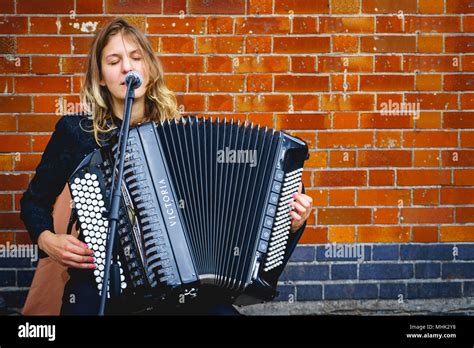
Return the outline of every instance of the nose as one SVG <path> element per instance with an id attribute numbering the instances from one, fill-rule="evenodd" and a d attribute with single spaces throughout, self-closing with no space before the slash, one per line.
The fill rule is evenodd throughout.
<path id="1" fill-rule="evenodd" d="M 123 57 L 125 58 L 121 61 L 123 62 L 122 65 L 123 73 L 126 74 L 132 70 L 133 70 L 133 65 L 132 67 L 131 61 L 129 57 Z"/>

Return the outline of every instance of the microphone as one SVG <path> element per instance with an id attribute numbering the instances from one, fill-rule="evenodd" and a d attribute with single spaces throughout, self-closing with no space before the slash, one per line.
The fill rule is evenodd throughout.
<path id="1" fill-rule="evenodd" d="M 131 71 L 125 75 L 125 82 L 128 87 L 129 85 L 132 89 L 136 89 L 138 88 L 142 85 L 143 79 L 143 78 L 139 72 L 137 71 Z"/>

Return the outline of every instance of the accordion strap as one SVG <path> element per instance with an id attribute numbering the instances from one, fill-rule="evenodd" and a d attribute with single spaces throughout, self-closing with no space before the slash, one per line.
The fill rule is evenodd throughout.
<path id="1" fill-rule="evenodd" d="M 71 235 L 72 227 L 76 222 L 76 229 L 78 229 L 78 218 L 76 209 L 73 208 L 71 212 L 67 229 L 66 233 Z"/>

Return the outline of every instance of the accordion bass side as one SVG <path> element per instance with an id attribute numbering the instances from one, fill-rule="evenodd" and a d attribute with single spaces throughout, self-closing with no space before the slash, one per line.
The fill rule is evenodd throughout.
<path id="1" fill-rule="evenodd" d="M 178 120 L 167 121 L 160 124 L 146 123 L 131 129 L 125 160 L 118 237 L 120 245 L 119 259 L 122 293 L 132 295 L 150 297 L 174 301 L 178 295 L 193 298 L 207 291 L 215 291 L 231 298 L 234 304 L 243 305 L 267 301 L 275 297 L 278 280 L 301 234 L 291 233 L 291 202 L 300 185 L 304 161 L 308 158 L 308 147 L 304 141 L 280 131 L 223 120 L 213 121 L 195 117 L 183 117 Z M 112 167 L 117 146 L 109 146 L 97 150 L 86 157 L 70 178 L 69 183 L 80 230 L 79 238 L 94 249 L 97 267 L 94 271 L 98 292 L 102 292 L 108 227 L 107 214 L 111 195 Z"/>

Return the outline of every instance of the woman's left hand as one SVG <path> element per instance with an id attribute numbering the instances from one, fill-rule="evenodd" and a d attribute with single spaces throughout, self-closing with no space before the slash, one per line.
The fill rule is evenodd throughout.
<path id="1" fill-rule="evenodd" d="M 291 228 L 291 232 L 297 231 L 304 223 L 308 218 L 311 213 L 312 209 L 312 198 L 306 194 L 302 194 L 302 184 L 299 185 L 298 193 L 294 194 L 294 201 L 291 205 L 295 208 L 289 213 L 292 217 Z"/>

